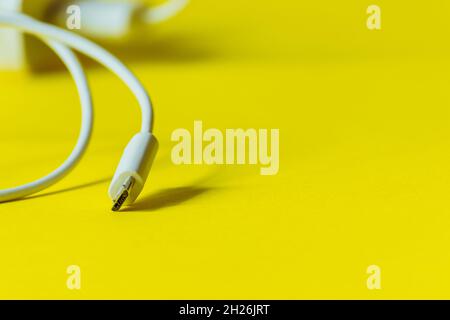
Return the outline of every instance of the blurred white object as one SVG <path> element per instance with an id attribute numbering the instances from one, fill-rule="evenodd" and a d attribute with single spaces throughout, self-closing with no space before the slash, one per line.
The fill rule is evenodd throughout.
<path id="1" fill-rule="evenodd" d="M 148 23 L 154 24 L 162 22 L 171 18 L 180 12 L 186 7 L 190 0 L 170 0 L 154 8 L 148 9 L 146 11 L 144 20 Z"/>
<path id="2" fill-rule="evenodd" d="M 19 68 L 23 65 L 24 56 L 23 51 L 24 53 L 23 43 L 20 31 L 12 28 L 0 28 L 0 69 L 7 69 L 14 70 Z M 21 10 L 21 5 L 22 0 L 0 0 L 0 11 L 12 11 L 16 12 Z"/>
<path id="3" fill-rule="evenodd" d="M 190 0 L 168 0 L 164 3 L 150 8 L 142 2 L 122 0 L 116 1 L 92 0 L 0 0 L 0 12 L 5 11 L 22 12 L 39 20 L 65 28 L 67 20 L 70 14 L 66 11 L 69 7 L 77 6 L 81 15 L 81 23 L 80 30 L 73 30 L 95 40 L 118 40 L 123 39 L 134 31 L 140 30 L 144 26 L 160 23 L 173 17 L 186 7 Z M 14 70 L 22 68 L 27 63 L 36 69 L 46 69 L 48 61 L 49 52 L 47 48 L 34 39 L 24 38 L 21 32 L 10 28 L 0 26 L 0 70 Z"/>

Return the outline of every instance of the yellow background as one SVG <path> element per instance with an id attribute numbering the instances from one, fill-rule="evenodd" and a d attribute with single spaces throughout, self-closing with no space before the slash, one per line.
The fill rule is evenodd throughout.
<path id="1" fill-rule="evenodd" d="M 117 53 L 144 82 L 156 103 L 156 132 L 162 145 L 148 183 L 138 203 L 131 210 L 112 214 L 106 189 L 124 146 L 139 127 L 139 110 L 129 91 L 113 75 L 98 67 L 88 68 L 95 99 L 95 131 L 88 153 L 78 167 L 60 183 L 30 199 L 0 205 L 0 298 L 151 298 L 166 299 L 229 298 L 282 299 L 319 298 L 450 298 L 449 121 L 450 89 L 449 1 L 341 1 L 195 0 L 178 18 L 159 26 L 143 39 L 146 49 Z M 26 73 L 0 73 L 1 139 L 0 188 L 26 183 L 51 171 L 69 154 L 77 136 L 80 120 L 77 92 L 67 71 L 33 75 Z M 259 166 L 172 166 L 170 133 L 177 128 L 192 128 L 194 120 L 203 120 L 205 128 L 280 128 L 280 173 L 275 176 L 259 176 Z M 366 27 L 366 8 L 374 3 L 382 7 L 382 31 L 369 31 Z M 66 267 L 73 264 L 81 266 L 82 288 L 78 292 L 66 289 Z M 382 290 L 371 291 L 366 288 L 367 267 L 374 264 L 381 267 Z"/>

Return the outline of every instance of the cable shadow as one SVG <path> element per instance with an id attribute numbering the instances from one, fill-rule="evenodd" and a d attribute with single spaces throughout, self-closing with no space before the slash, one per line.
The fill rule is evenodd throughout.
<path id="1" fill-rule="evenodd" d="M 49 196 L 60 194 L 77 190 L 91 187 L 105 183 L 111 180 L 110 176 L 109 178 L 105 178 L 90 182 L 58 190 L 57 190 L 51 192 L 47 192 L 40 194 L 29 196 L 25 198 L 15 200 L 17 201 L 33 199 Z"/>
<path id="2" fill-rule="evenodd" d="M 125 61 L 151 61 L 155 63 L 168 63 L 173 64 L 203 62 L 219 58 L 222 54 L 222 50 L 209 38 L 198 34 L 182 33 L 172 34 L 145 41 L 142 41 L 142 37 L 139 41 L 131 41 L 125 45 L 107 45 L 108 49 L 114 54 L 118 56 Z"/>
<path id="3" fill-rule="evenodd" d="M 173 64 L 196 63 L 217 59 L 222 56 L 223 51 L 220 46 L 207 36 L 201 34 L 181 33 L 176 33 L 152 39 L 149 34 L 143 34 L 141 38 L 134 39 L 121 43 L 111 43 L 94 40 L 113 54 L 126 63 L 137 62 L 151 62 L 157 64 Z M 29 50 L 26 51 L 30 69 L 38 75 L 47 74 L 57 74 L 65 71 L 64 65 L 52 50 L 38 40 L 27 36 L 27 40 L 31 47 L 36 48 L 42 54 L 36 55 Z M 99 68 L 99 64 L 91 59 L 84 56 L 80 56 L 84 67 L 91 69 Z"/>
<path id="4" fill-rule="evenodd" d="M 211 186 L 211 184 L 220 179 L 221 171 L 215 168 L 206 174 L 188 182 L 184 182 L 185 186 L 177 187 L 172 187 L 158 190 L 151 194 L 143 195 L 131 206 L 123 208 L 121 212 L 136 212 L 141 211 L 150 212 L 169 207 L 173 207 L 181 205 L 186 202 L 210 192 L 219 190 L 225 188 L 221 186 Z"/>
<path id="5" fill-rule="evenodd" d="M 186 186 L 188 187 L 181 187 L 164 189 L 157 192 L 153 194 L 148 195 L 142 198 L 136 203 L 129 207 L 122 209 L 123 212 L 146 211 L 153 211 L 164 208 L 169 207 L 177 206 L 192 199 L 211 191 L 214 188 L 204 187 Z"/>

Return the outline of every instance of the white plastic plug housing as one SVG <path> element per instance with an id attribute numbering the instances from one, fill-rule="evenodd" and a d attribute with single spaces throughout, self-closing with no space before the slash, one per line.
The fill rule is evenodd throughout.
<path id="1" fill-rule="evenodd" d="M 146 181 L 156 155 L 158 148 L 158 143 L 155 137 L 150 133 L 140 132 L 133 137 L 127 146 L 124 151 L 109 188 L 109 196 L 114 201 L 116 200 L 124 186 L 128 189 L 126 199 L 118 206 L 132 204 L 140 194 Z M 132 186 L 127 186 L 130 180 L 132 177 Z"/>

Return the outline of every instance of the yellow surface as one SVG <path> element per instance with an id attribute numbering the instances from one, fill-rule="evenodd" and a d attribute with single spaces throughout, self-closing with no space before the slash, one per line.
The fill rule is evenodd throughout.
<path id="1" fill-rule="evenodd" d="M 107 71 L 93 66 L 89 72 L 95 98 L 96 122 L 92 143 L 84 160 L 64 181 L 30 199 L 0 205 L 0 298 L 225 298 L 295 299 L 299 298 L 450 298 L 450 251 L 449 168 L 450 44 L 449 1 L 432 0 L 420 5 L 410 1 L 375 1 L 382 9 L 382 31 L 369 31 L 366 27 L 366 1 L 218 1 L 196 0 L 180 17 L 162 26 L 142 41 L 149 41 L 146 51 L 118 53 L 146 84 L 156 104 L 156 133 L 162 145 L 149 181 L 135 209 L 117 214 L 111 214 L 107 188 L 123 147 L 139 126 L 139 110 L 127 89 Z M 76 139 L 80 119 L 77 96 L 71 78 L 65 71 L 42 75 L 0 73 L 1 142 L 0 187 L 9 187 L 35 179 L 52 170 L 68 155 Z M 260 176 L 256 166 L 172 166 L 170 133 L 177 128 L 192 128 L 194 120 L 202 120 L 206 128 L 280 128 L 280 173 L 276 176 Z M 66 289 L 66 267 L 79 264 L 82 274 L 82 289 L 76 292 Z M 366 288 L 367 267 L 374 264 L 382 268 L 382 290 L 371 291 Z"/>

